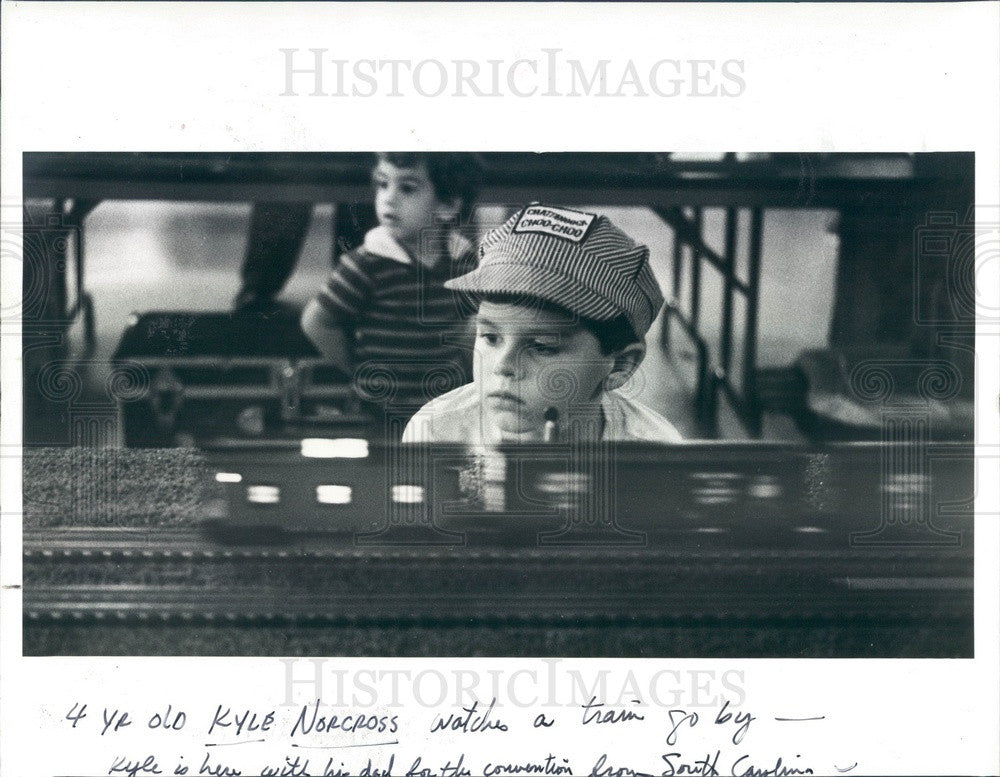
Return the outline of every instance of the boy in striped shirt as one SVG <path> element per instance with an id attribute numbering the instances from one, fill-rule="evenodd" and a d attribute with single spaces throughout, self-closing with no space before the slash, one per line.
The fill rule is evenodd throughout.
<path id="1" fill-rule="evenodd" d="M 478 269 L 444 284 L 450 289 L 470 294 L 478 303 L 473 381 L 428 403 L 409 421 L 402 442 L 462 442 L 474 445 L 540 441 L 556 432 L 564 441 L 637 440 L 671 443 L 683 440 L 668 420 L 621 392 L 645 356 L 644 337 L 664 300 L 650 267 L 648 247 L 637 243 L 603 216 L 533 202 L 482 240 Z"/>
<path id="2" fill-rule="evenodd" d="M 408 417 L 425 402 L 469 380 L 471 337 L 467 324 L 471 311 L 466 296 L 445 289 L 445 282 L 476 268 L 473 246 L 457 231 L 457 224 L 471 215 L 483 170 L 477 155 L 462 153 L 379 153 L 372 175 L 379 226 L 368 232 L 361 247 L 343 255 L 324 287 L 303 311 L 302 329 L 323 355 L 353 378 L 354 388 L 372 411 L 387 417 Z M 398 430 L 386 432 L 398 438 Z"/>

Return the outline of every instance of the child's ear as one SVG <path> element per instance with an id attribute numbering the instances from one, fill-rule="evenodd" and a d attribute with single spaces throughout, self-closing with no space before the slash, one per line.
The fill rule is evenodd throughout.
<path id="1" fill-rule="evenodd" d="M 605 389 L 610 391 L 625 385 L 635 372 L 645 357 L 646 350 L 645 343 L 637 342 L 626 346 L 614 354 L 612 369 L 605 381 Z"/>
<path id="2" fill-rule="evenodd" d="M 440 202 L 435 210 L 435 218 L 439 224 L 450 224 L 456 222 L 461 208 L 462 202 L 460 198 L 456 198 L 450 201 Z"/>

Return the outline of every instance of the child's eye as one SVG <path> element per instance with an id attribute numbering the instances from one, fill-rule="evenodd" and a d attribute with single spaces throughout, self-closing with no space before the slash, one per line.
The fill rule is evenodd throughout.
<path id="1" fill-rule="evenodd" d="M 497 334 L 489 332 L 481 332 L 478 336 L 488 344 L 492 346 L 497 344 L 499 341 L 499 337 Z"/>
<path id="2" fill-rule="evenodd" d="M 376 188 L 383 189 L 388 186 L 388 181 L 385 179 L 375 178 L 372 183 Z"/>
<path id="3" fill-rule="evenodd" d="M 400 185 L 400 191 L 404 194 L 412 194 L 416 192 L 418 187 L 413 184 L 404 183 Z"/>

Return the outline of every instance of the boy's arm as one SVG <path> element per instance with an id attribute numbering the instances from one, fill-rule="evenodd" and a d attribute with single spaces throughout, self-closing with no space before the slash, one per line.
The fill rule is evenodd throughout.
<path id="1" fill-rule="evenodd" d="M 307 305 L 302 315 L 301 324 L 303 331 L 323 357 L 347 374 L 351 373 L 351 339 L 347 330 L 342 323 L 333 320 L 319 300 L 314 298 Z"/>
<path id="2" fill-rule="evenodd" d="M 303 312 L 301 323 L 303 331 L 324 357 L 349 375 L 352 369 L 351 358 L 355 322 L 370 305 L 373 282 L 362 259 L 348 252 L 343 256 L 319 294 L 309 303 Z"/>

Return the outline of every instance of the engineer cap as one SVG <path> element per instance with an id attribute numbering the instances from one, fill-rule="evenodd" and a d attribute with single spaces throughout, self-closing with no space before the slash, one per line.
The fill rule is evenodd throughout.
<path id="1" fill-rule="evenodd" d="M 489 232 L 480 243 L 478 269 L 446 282 L 445 287 L 478 295 L 499 294 L 537 298 L 557 305 L 579 316 L 599 321 L 608 321 L 624 315 L 639 339 L 643 338 L 663 304 L 664 298 L 650 267 L 648 248 L 632 239 L 604 216 L 533 202 L 521 210 L 500 227 Z"/>

